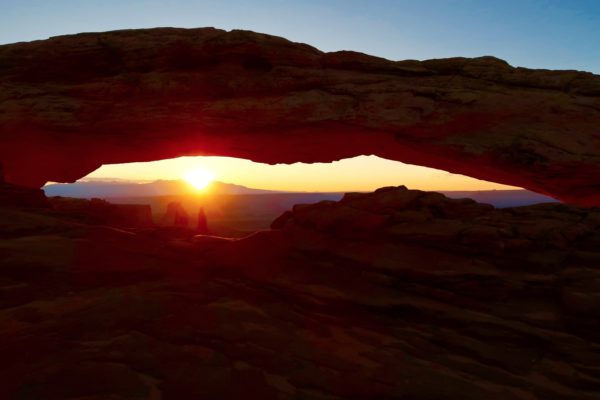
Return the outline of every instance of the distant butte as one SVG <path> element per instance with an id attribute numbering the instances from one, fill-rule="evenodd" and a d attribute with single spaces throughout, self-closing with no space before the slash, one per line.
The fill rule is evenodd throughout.
<path id="1" fill-rule="evenodd" d="M 579 205 L 600 205 L 600 77 L 587 72 L 536 70 L 513 67 L 494 57 L 441 59 L 422 61 L 391 61 L 354 52 L 325 53 L 307 45 L 264 34 L 238 30 L 158 28 L 60 36 L 41 41 L 0 46 L 0 163 L 4 164 L 7 182 L 38 188 L 47 181 L 75 181 L 103 164 L 154 160 L 187 155 L 217 155 L 239 157 L 267 163 L 326 162 L 359 155 L 369 154 L 522 187 Z"/>

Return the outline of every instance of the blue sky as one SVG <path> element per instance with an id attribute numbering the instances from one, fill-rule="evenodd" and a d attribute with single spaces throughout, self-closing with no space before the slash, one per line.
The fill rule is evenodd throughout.
<path id="1" fill-rule="evenodd" d="M 536 68 L 585 70 L 600 74 L 600 0 L 590 1 L 577 0 L 563 1 L 523 0 L 417 0 L 409 1 L 373 0 L 369 1 L 347 0 L 297 0 L 230 1 L 148 0 L 0 0 L 0 44 L 46 38 L 50 36 L 80 32 L 163 26 L 190 27 L 213 26 L 226 29 L 241 28 L 283 36 L 291 40 L 308 43 L 326 51 L 346 49 L 359 51 L 391 59 L 420 59 L 462 56 L 495 55 L 514 65 Z"/>

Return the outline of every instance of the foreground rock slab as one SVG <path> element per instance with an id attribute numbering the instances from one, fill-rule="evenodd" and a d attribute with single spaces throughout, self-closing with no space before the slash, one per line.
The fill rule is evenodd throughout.
<path id="1" fill-rule="evenodd" d="M 83 222 L 64 213 L 0 208 L 0 315 L 1 399 L 178 399 L 196 398 L 327 399 L 404 398 L 412 399 L 525 400 L 599 399 L 600 395 L 600 210 L 549 204 L 498 210 L 469 200 L 450 200 L 439 194 L 398 188 L 385 188 L 370 194 L 348 194 L 340 201 L 298 206 L 272 223 L 274 229 L 237 240 L 169 233 L 166 227 L 130 230 Z"/>
<path id="2" fill-rule="evenodd" d="M 391 61 L 354 52 L 324 53 L 312 47 L 273 36 L 238 30 L 162 28 L 81 34 L 51 38 L 47 40 L 0 46 L 0 160 L 11 183 L 38 187 L 49 181 L 74 181 L 104 164 L 154 160 L 189 155 L 219 155 L 245 158 L 266 163 L 327 162 L 366 153 L 529 189 L 573 204 L 600 205 L 600 77 L 586 72 L 535 70 L 513 67 L 494 57 L 441 59 L 422 61 Z"/>

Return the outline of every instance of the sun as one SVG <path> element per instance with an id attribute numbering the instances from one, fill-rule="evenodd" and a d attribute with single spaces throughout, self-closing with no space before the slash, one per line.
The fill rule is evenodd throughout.
<path id="1" fill-rule="evenodd" d="M 194 187 L 199 190 L 206 188 L 215 178 L 215 174 L 210 171 L 202 169 L 195 169 L 186 173 L 184 177 L 185 181 L 186 181 Z"/>

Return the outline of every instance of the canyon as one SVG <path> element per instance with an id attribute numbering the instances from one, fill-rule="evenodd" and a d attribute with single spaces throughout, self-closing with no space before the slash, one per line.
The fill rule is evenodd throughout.
<path id="1" fill-rule="evenodd" d="M 594 400 L 600 396 L 600 77 L 586 72 L 518 69 L 494 57 L 391 61 L 348 51 L 331 53 L 269 35 L 239 30 L 158 28 L 72 35 L 0 46 L 0 274 L 0 398 L 25 400 L 176 399 L 337 399 Z M 295 205 L 273 220 L 270 227 L 239 238 L 211 235 L 211 223 L 203 207 L 195 219 L 178 201 L 170 202 L 162 220 L 155 224 L 150 206 L 46 196 L 40 188 L 48 181 L 71 182 L 104 164 L 155 160 L 187 155 L 227 155 L 269 163 L 326 162 L 367 153 L 522 187 L 563 201 L 507 208 L 397 186 L 381 188 L 371 193 L 346 193 L 341 199 Z"/>

